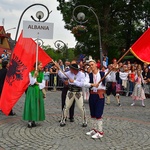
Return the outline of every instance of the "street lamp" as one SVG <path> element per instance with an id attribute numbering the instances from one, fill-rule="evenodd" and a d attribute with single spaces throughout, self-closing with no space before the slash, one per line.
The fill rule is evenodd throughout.
<path id="1" fill-rule="evenodd" d="M 16 29 L 16 27 L 12 27 L 14 28 L 10 28 L 4 31 L 6 32 L 10 30 Z"/>
<path id="2" fill-rule="evenodd" d="M 99 47 L 100 57 L 101 67 L 102 65 L 103 60 L 102 49 L 101 36 L 100 25 L 99 20 L 97 15 L 93 9 L 92 7 L 89 7 L 85 5 L 80 5 L 76 6 L 73 10 L 73 13 L 72 14 L 73 18 L 77 23 L 82 24 L 86 23 L 88 20 L 85 20 L 85 14 L 83 12 L 79 12 L 76 18 L 75 15 L 74 15 L 77 8 L 86 8 L 94 14 L 96 18 L 98 26 L 99 40 Z"/>
<path id="3" fill-rule="evenodd" d="M 44 15 L 45 14 L 41 11 L 38 11 L 36 14 L 36 16 L 38 20 L 36 20 L 32 15 L 31 17 L 34 21 L 39 22 L 44 22 L 49 18 L 49 14 L 53 11 L 49 11 L 49 10 L 44 4 L 36 3 L 34 4 L 33 4 L 27 7 L 23 12 L 20 17 L 17 28 L 16 32 L 15 41 L 16 44 L 19 29 L 22 18 L 25 12 L 30 8 L 37 5 L 43 6 L 47 11 L 47 16 L 44 20 L 40 20 L 43 19 Z"/>
<path id="4" fill-rule="evenodd" d="M 42 47 L 44 45 L 44 41 L 43 40 L 38 38 L 38 39 L 33 40 L 36 42 L 37 42 L 38 45 Z"/>
<path id="5" fill-rule="evenodd" d="M 65 50 L 66 54 L 66 59 L 68 59 L 68 48 L 66 44 L 61 40 L 56 40 L 58 41 L 55 41 L 54 45 L 61 53 L 63 49 Z"/>
<path id="6" fill-rule="evenodd" d="M 44 22 L 49 18 L 49 14 L 53 11 L 49 11 L 49 10 L 45 5 L 38 3 L 34 3 L 36 4 L 33 4 L 27 7 L 23 12 L 20 17 L 17 28 L 15 39 L 14 43 L 15 41 L 15 45 L 16 44 L 18 33 L 21 21 L 24 14 L 28 9 L 32 7 L 37 5 L 42 6 L 47 10 L 47 17 L 46 15 L 45 19 L 43 19 L 44 17 L 44 13 L 42 11 L 38 11 L 36 14 L 37 19 L 36 19 L 32 16 L 31 15 L 32 20 L 34 20 L 36 22 Z M 38 48 L 39 44 L 38 40 L 39 40 L 37 37 L 36 55 L 36 71 L 37 69 L 38 55 Z"/>

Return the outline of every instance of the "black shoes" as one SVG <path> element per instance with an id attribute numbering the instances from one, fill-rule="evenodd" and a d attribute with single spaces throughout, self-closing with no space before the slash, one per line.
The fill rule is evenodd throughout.
<path id="1" fill-rule="evenodd" d="M 60 126 L 63 127 L 66 125 L 64 122 L 60 122 Z"/>
<path id="2" fill-rule="evenodd" d="M 28 128 L 36 127 L 35 121 L 33 121 L 31 122 L 28 123 Z"/>
<path id="3" fill-rule="evenodd" d="M 82 126 L 83 127 L 87 127 L 87 123 L 83 123 Z"/>
<path id="4" fill-rule="evenodd" d="M 32 123 L 30 121 L 28 124 L 28 128 L 32 128 Z"/>
<path id="5" fill-rule="evenodd" d="M 119 104 L 118 102 L 118 106 L 121 106 L 120 102 Z"/>
<path id="6" fill-rule="evenodd" d="M 32 127 L 36 127 L 35 121 L 32 122 Z"/>
<path id="7" fill-rule="evenodd" d="M 70 118 L 70 122 L 74 122 L 74 118 Z"/>
<path id="8" fill-rule="evenodd" d="M 9 116 L 13 116 L 17 114 L 11 110 L 9 114 Z"/>

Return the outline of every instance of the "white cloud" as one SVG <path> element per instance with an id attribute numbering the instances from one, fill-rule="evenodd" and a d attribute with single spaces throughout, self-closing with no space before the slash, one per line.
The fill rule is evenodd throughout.
<path id="1" fill-rule="evenodd" d="M 2 23 L 3 17 L 4 19 L 4 24 L 5 30 L 11 29 L 11 28 L 15 27 L 17 28 L 19 20 L 20 17 L 24 10 L 29 6 L 36 3 L 40 3 L 46 6 L 49 10 L 50 12 L 52 9 L 52 13 L 51 13 L 47 22 L 51 22 L 54 23 L 54 35 L 52 40 L 43 40 L 44 42 L 44 44 L 48 44 L 52 46 L 50 47 L 54 47 L 54 42 L 57 40 L 61 40 L 65 42 L 70 47 L 74 47 L 76 43 L 75 39 L 72 34 L 68 30 L 64 29 L 64 23 L 62 20 L 62 13 L 61 15 L 59 11 L 57 11 L 58 2 L 55 0 L 1 0 L 0 11 L 0 25 L 4 25 Z M 35 19 L 35 16 L 36 12 L 40 10 L 44 12 L 45 16 L 48 15 L 45 13 L 47 13 L 46 9 L 44 7 L 37 5 L 30 8 L 25 12 L 21 21 L 19 33 L 20 35 L 20 29 L 21 31 L 22 27 L 23 20 L 27 20 L 32 21 L 31 16 L 32 15 Z M 16 29 L 12 29 L 12 30 L 7 31 L 11 33 L 13 39 L 15 39 L 16 31 Z"/>

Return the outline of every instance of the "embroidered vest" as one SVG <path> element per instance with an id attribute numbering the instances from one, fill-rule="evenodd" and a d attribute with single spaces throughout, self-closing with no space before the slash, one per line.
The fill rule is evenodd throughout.
<path id="1" fill-rule="evenodd" d="M 93 73 L 90 73 L 89 75 L 90 79 L 90 83 L 93 83 Z M 104 77 L 105 73 L 106 72 L 101 72 L 100 70 L 99 74 L 100 72 L 101 79 Z M 105 86 L 105 80 L 106 79 L 102 80 L 102 84 Z"/>

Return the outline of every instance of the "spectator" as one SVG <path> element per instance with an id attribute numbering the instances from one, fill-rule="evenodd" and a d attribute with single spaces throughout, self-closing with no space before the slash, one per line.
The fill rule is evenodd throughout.
<path id="1" fill-rule="evenodd" d="M 2 69 L 2 59 L 0 57 L 0 69 Z"/>
<path id="2" fill-rule="evenodd" d="M 146 97 L 149 97 L 150 93 L 150 73 L 148 67 L 144 69 L 142 73 L 145 85 L 144 83 L 144 89 Z"/>
<path id="3" fill-rule="evenodd" d="M 5 61 L 9 61 L 11 53 L 8 53 L 7 50 L 2 51 L 4 52 L 1 56 L 2 60 Z"/>
<path id="4" fill-rule="evenodd" d="M 106 69 L 107 67 L 106 57 L 103 57 L 103 65 Z"/>
<path id="5" fill-rule="evenodd" d="M 50 83 L 52 87 L 53 85 L 53 90 L 55 91 L 56 90 L 57 80 L 57 76 L 58 70 L 56 66 L 55 65 L 54 63 L 50 69 Z"/>
<path id="6" fill-rule="evenodd" d="M 63 70 L 64 72 L 64 65 L 61 59 L 58 61 L 58 63 L 62 71 Z"/>
<path id="7" fill-rule="evenodd" d="M 88 102 L 90 93 L 89 92 L 89 88 L 85 87 L 82 87 L 83 96 L 83 100 L 86 102 Z M 89 73 L 91 72 L 88 72 L 90 67 L 88 64 L 84 64 L 82 71 L 85 75 L 85 82 L 89 80 Z"/>
<path id="8" fill-rule="evenodd" d="M 107 54 L 104 54 L 104 56 L 102 56 L 106 58 L 106 67 L 107 65 L 108 67 L 109 61 Z"/>
<path id="9" fill-rule="evenodd" d="M 128 83 L 129 87 L 129 94 L 128 92 L 126 96 L 128 96 L 132 95 L 133 90 L 135 85 L 135 77 L 136 73 L 135 68 L 132 64 L 131 69 L 129 72 L 129 74 L 128 79 L 129 77 L 128 81 L 129 85 Z"/>
<path id="10" fill-rule="evenodd" d="M 65 63 L 64 71 L 66 72 L 70 70 L 69 66 L 70 64 L 70 62 L 66 60 Z"/>
<path id="11" fill-rule="evenodd" d="M 144 84 L 143 75 L 142 77 L 141 70 L 137 70 L 137 73 L 135 83 L 136 83 L 132 94 L 131 96 L 133 100 L 133 103 L 130 105 L 133 106 L 135 105 L 135 101 L 137 100 L 141 100 L 142 102 L 142 106 L 145 107 L 144 100 L 146 99 L 143 87 L 142 88 L 142 84 Z"/>
<path id="12" fill-rule="evenodd" d="M 98 58 L 96 65 L 97 63 L 97 67 L 99 70 L 101 66 L 100 61 Z"/>
<path id="13" fill-rule="evenodd" d="M 45 85 L 45 89 L 48 90 L 49 80 L 50 77 L 50 73 L 48 67 L 45 67 L 44 69 L 44 73 Z"/>

